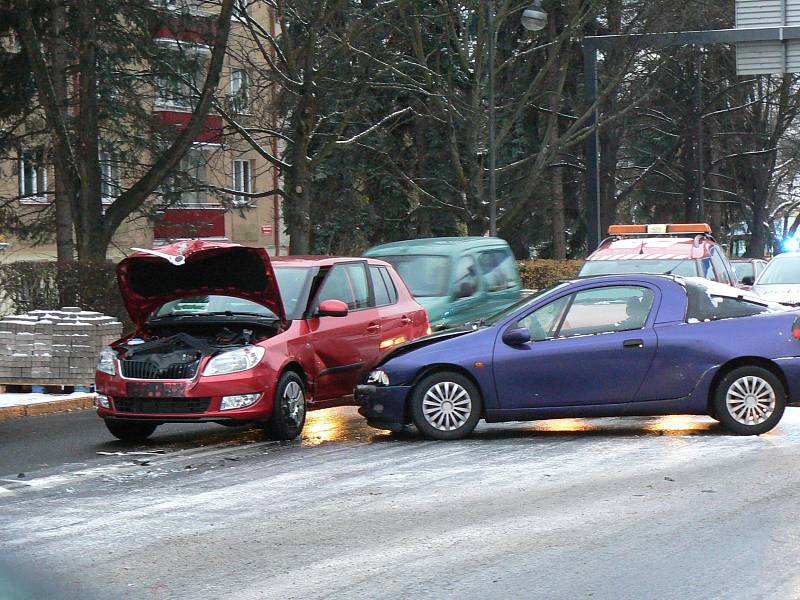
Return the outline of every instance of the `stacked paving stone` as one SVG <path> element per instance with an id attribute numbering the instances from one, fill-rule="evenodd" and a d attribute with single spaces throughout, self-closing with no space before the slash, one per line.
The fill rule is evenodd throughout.
<path id="1" fill-rule="evenodd" d="M 64 307 L 59 310 L 34 310 L 24 314 L 3 317 L 0 321 L 0 383 L 48 385 L 71 385 L 88 386 L 93 384 L 97 358 L 101 350 L 122 335 L 122 324 L 114 318 L 97 312 L 81 310 L 77 307 Z"/>

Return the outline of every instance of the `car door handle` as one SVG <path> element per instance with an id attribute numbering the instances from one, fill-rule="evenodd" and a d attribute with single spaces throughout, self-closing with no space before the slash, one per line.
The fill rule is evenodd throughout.
<path id="1" fill-rule="evenodd" d="M 410 324 L 413 322 L 411 318 L 406 315 L 403 315 L 400 319 L 401 324 L 405 325 Z"/>
<path id="2" fill-rule="evenodd" d="M 380 325 L 379 323 L 375 323 L 373 322 L 368 325 L 366 329 L 367 333 L 375 333 L 379 331 L 380 329 Z"/>
<path id="3" fill-rule="evenodd" d="M 644 348 L 644 339 L 629 339 L 623 341 L 623 348 Z"/>

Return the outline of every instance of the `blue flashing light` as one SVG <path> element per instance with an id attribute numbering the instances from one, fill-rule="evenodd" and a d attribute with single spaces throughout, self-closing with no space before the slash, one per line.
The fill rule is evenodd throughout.
<path id="1" fill-rule="evenodd" d="M 800 240 L 794 237 L 783 240 L 782 247 L 785 252 L 797 252 L 800 248 Z"/>

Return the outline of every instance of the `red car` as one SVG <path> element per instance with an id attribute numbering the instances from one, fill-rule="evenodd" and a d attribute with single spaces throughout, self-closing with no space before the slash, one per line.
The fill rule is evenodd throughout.
<path id="1" fill-rule="evenodd" d="M 737 280 L 732 267 L 722 248 L 711 235 L 711 227 L 705 223 L 683 224 L 611 225 L 608 231 L 609 235 L 593 253 L 589 255 L 579 273 L 580 277 L 597 275 L 637 273 L 671 274 L 690 277 L 700 277 L 737 287 Z"/>
<path id="2" fill-rule="evenodd" d="M 102 351 L 96 372 L 97 410 L 114 436 L 124 441 L 140 441 L 150 436 L 159 424 L 167 422 L 214 422 L 230 425 L 259 421 L 273 439 L 293 439 L 302 431 L 306 411 L 349 403 L 357 379 L 388 348 L 430 332 L 426 312 L 412 297 L 405 284 L 389 264 L 372 258 L 292 257 L 270 259 L 266 250 L 225 243 L 190 241 L 138 252 L 120 262 L 117 270 L 118 284 L 137 330 Z"/>

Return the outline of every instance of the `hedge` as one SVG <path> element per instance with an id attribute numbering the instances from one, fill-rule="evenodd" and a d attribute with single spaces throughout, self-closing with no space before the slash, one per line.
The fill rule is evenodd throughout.
<path id="1" fill-rule="evenodd" d="M 574 277 L 582 266 L 584 261 L 580 260 L 562 260 L 532 259 L 534 260 L 519 261 L 518 264 L 523 287 L 531 289 L 540 289 L 554 284 L 561 280 Z"/>
<path id="2" fill-rule="evenodd" d="M 66 298 L 68 304 L 114 316 L 121 321 L 127 329 L 131 324 L 117 286 L 115 271 L 116 265 L 111 261 L 96 263 L 67 263 L 60 274 L 54 261 L 19 261 L 10 263 L 0 264 L 0 291 L 6 311 L 18 314 L 37 309 L 53 309 L 62 306 L 61 298 Z"/>

